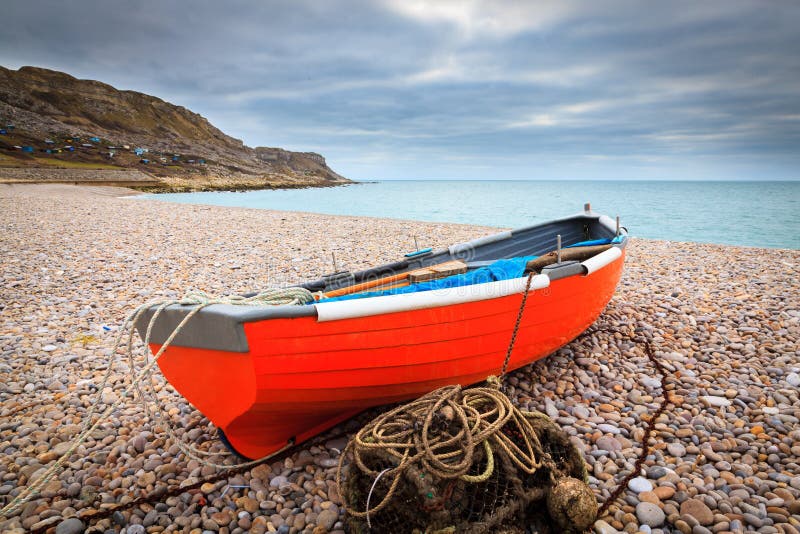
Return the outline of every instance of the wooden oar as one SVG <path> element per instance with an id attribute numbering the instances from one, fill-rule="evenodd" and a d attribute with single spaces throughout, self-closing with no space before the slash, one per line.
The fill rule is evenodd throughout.
<path id="1" fill-rule="evenodd" d="M 362 292 L 371 289 L 408 280 L 419 281 L 432 279 L 437 277 L 441 277 L 458 272 L 466 272 L 466 264 L 459 260 L 448 261 L 437 265 L 425 267 L 402 273 L 378 279 L 372 280 L 346 287 L 330 291 L 324 294 L 324 298 L 328 298 Z"/>
<path id="2" fill-rule="evenodd" d="M 611 248 L 611 244 L 602 245 L 586 246 L 561 249 L 561 261 L 583 261 Z M 544 267 L 548 265 L 555 264 L 558 260 L 558 255 L 557 251 L 552 251 L 536 258 L 530 261 L 526 264 L 525 272 L 535 271 L 539 271 Z"/>

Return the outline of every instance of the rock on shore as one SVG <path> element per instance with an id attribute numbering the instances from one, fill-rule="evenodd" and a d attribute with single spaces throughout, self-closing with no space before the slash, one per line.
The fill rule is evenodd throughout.
<path id="1" fill-rule="evenodd" d="M 543 361 L 515 372 L 509 379 L 512 394 L 521 406 L 550 413 L 584 453 L 598 502 L 604 502 L 641 452 L 643 428 L 668 388 L 671 403 L 655 425 L 651 451 L 639 476 L 595 527 L 601 532 L 800 532 L 800 251 L 757 249 L 636 239 L 629 248 L 626 271 L 617 293 L 594 329 Z M 92 403 L 110 403 L 129 375 L 125 362 L 115 364 L 108 390 L 98 391 L 112 349 L 114 332 L 131 308 L 150 298 L 179 296 L 191 288 L 223 295 L 296 282 L 332 271 L 331 251 L 341 267 L 356 269 L 393 260 L 413 247 L 415 235 L 421 246 L 442 246 L 487 234 L 491 229 L 467 226 L 173 204 L 98 195 L 95 190 L 55 186 L 0 186 L 0 502 L 13 497 L 69 447 Z M 165 497 L 94 522 L 83 516 L 88 510 L 109 508 L 172 485 L 213 475 L 215 470 L 183 455 L 176 444 L 133 403 L 124 406 L 74 453 L 65 470 L 15 516 L 0 519 L 1 532 L 161 532 L 342 532 L 343 514 L 333 467 L 344 443 L 339 439 L 304 447 L 282 462 L 274 462 L 173 497 Z M 212 452 L 222 450 L 213 427 L 159 377 L 155 383 L 164 411 L 176 425 L 178 436 Z M 648 337 L 670 375 L 665 380 L 654 370 L 637 338 Z"/>

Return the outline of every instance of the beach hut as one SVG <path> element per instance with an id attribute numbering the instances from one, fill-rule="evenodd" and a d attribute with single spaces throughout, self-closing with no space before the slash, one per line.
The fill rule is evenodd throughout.
<path id="1" fill-rule="evenodd" d="M 28 145 L 24 146 L 22 146 L 22 151 L 28 153 L 33 153 L 34 151 L 33 147 Z"/>

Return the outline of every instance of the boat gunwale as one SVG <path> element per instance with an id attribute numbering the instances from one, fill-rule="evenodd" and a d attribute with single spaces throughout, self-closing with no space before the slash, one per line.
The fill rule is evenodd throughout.
<path id="1" fill-rule="evenodd" d="M 351 300 L 327 303 L 319 302 L 306 305 L 248 306 L 221 304 L 209 305 L 196 314 L 189 328 L 185 328 L 173 341 L 172 345 L 244 353 L 249 352 L 249 346 L 243 324 L 278 319 L 309 317 L 317 317 L 319 323 L 327 320 L 320 317 L 320 308 L 355 302 Z M 604 215 L 586 211 L 574 215 L 537 224 L 485 236 L 440 250 L 411 261 L 397 262 L 355 273 L 355 277 L 387 267 L 405 263 L 409 269 L 414 266 L 414 262 L 434 264 L 436 259 L 455 259 L 464 251 L 476 251 L 486 245 L 508 240 L 543 227 L 582 220 L 594 220 L 613 236 L 617 233 L 616 222 Z M 521 293 L 525 290 L 525 285 L 518 282 L 527 278 L 523 278 L 415 293 L 372 297 L 358 300 L 392 299 L 427 300 L 425 307 L 444 307 L 462 302 L 491 299 Z M 171 331 L 194 306 L 190 305 L 173 305 L 164 309 L 152 329 L 150 341 L 155 344 L 163 343 Z M 508 284 L 516 281 L 516 290 L 468 300 L 449 300 L 447 291 L 464 290 L 468 288 L 480 293 L 481 287 L 490 284 Z M 560 274 L 558 268 L 534 276 L 548 278 L 548 284 L 539 281 L 539 288 L 547 287 L 551 281 L 563 278 L 566 273 Z M 137 325 L 142 337 L 155 308 L 151 308 L 144 313 Z M 625 229 L 620 227 L 621 241 L 611 245 L 622 252 L 626 248 L 629 238 Z M 370 316 L 385 313 L 400 313 L 417 308 L 380 311 L 355 316 Z M 584 267 L 583 272 L 576 272 L 573 267 L 566 276 L 591 276 L 592 272 Z"/>

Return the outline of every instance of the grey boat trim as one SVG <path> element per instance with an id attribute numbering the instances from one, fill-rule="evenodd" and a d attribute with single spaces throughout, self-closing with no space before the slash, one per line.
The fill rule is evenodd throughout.
<path id="1" fill-rule="evenodd" d="M 410 257 L 396 262 L 354 273 L 345 272 L 327 276 L 300 286 L 313 291 L 329 291 L 350 285 L 456 259 L 466 260 L 472 268 L 503 258 L 527 255 L 541 255 L 555 249 L 557 233 L 561 235 L 563 247 L 587 240 L 612 238 L 617 235 L 616 223 L 612 218 L 586 210 L 576 215 L 508 231 L 501 232 L 435 251 Z M 249 349 L 243 326 L 246 323 L 283 318 L 318 317 L 318 304 L 270 306 L 240 306 L 216 304 L 209 306 L 198 312 L 173 340 L 172 345 L 244 353 Z M 160 345 L 166 340 L 192 307 L 175 305 L 163 310 L 153 325 L 150 342 Z M 583 263 L 567 262 L 546 267 L 541 273 L 552 281 L 571 276 L 585 275 L 593 271 L 598 260 L 602 265 L 614 258 L 608 257 L 601 260 L 598 256 Z M 143 339 L 150 321 L 155 311 L 155 307 L 143 313 L 136 326 Z M 621 243 L 613 245 L 617 250 L 612 253 L 620 256 L 628 241 L 627 232 L 621 229 Z"/>

